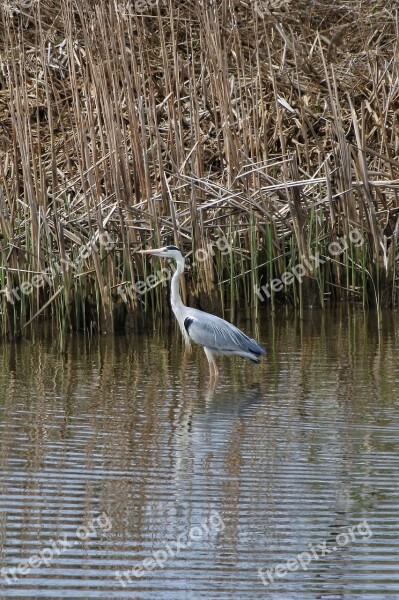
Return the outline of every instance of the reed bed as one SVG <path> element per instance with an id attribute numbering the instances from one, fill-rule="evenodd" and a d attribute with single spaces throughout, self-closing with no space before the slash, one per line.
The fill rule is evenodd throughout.
<path id="1" fill-rule="evenodd" d="M 380 308 L 398 305 L 397 245 L 398 229 L 398 29 L 397 4 L 393 1 L 318 2 L 281 0 L 161 0 L 157 3 L 127 0 L 4 0 L 2 7 L 0 62 L 0 288 L 1 332 L 14 339 L 30 323 L 49 316 L 57 320 L 61 340 L 69 328 L 109 332 L 128 325 L 137 326 L 148 311 L 164 313 L 166 304 L 163 284 L 139 294 L 134 286 L 156 267 L 142 262 L 136 250 L 150 245 L 177 244 L 190 258 L 203 254 L 189 273 L 186 295 L 193 305 L 223 313 L 244 306 L 254 314 L 263 303 L 291 302 L 296 307 L 349 299 Z M 313 266 L 301 277 L 289 282 L 283 275 L 304 262 Z M 331 255 L 331 243 L 341 243 L 342 253 Z M 217 241 L 228 240 L 228 252 L 221 252 Z"/>

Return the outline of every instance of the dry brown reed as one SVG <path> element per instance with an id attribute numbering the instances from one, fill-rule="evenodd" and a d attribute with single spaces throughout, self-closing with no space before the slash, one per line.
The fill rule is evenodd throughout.
<path id="1" fill-rule="evenodd" d="M 358 247 L 350 243 L 343 253 L 310 272 L 302 280 L 264 297 L 273 304 L 288 300 L 297 305 L 324 304 L 327 300 L 352 299 L 379 306 L 398 304 L 397 258 L 398 216 L 398 28 L 397 3 L 380 0 L 331 2 L 259 0 L 160 0 L 157 5 L 131 0 L 2 0 L 0 72 L 0 242 L 1 330 L 12 338 L 33 320 L 51 315 L 58 320 L 61 333 L 68 327 L 107 331 L 136 322 L 143 309 L 164 310 L 162 285 L 145 294 L 118 294 L 150 273 L 134 251 L 143 246 L 173 243 L 192 253 L 224 235 L 231 244 L 231 252 L 198 261 L 189 281 L 190 301 L 207 309 L 207 298 L 217 310 L 243 305 L 256 308 L 261 301 L 258 289 L 316 252 L 328 257 L 328 244 L 358 229 L 366 243 Z M 37 284 L 42 273 L 48 273 L 42 285 Z"/>

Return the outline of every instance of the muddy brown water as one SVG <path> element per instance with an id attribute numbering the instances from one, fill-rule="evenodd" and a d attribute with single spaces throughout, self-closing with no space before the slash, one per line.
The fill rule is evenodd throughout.
<path id="1" fill-rule="evenodd" d="M 260 367 L 237 359 L 220 361 L 222 375 L 215 390 L 208 386 L 207 364 L 202 350 L 195 349 L 190 357 L 183 352 L 179 331 L 156 324 L 140 335 L 94 338 L 76 334 L 68 338 L 66 355 L 59 354 L 56 336 L 50 331 L 31 331 L 25 341 L 0 345 L 0 598 L 97 598 L 183 600 L 190 599 L 378 600 L 399 598 L 398 542 L 399 502 L 399 338 L 396 314 L 384 313 L 382 332 L 378 332 L 374 314 L 342 306 L 338 311 L 307 311 L 302 322 L 288 309 L 274 317 L 264 312 L 260 324 L 259 337 L 269 350 Z M 252 324 L 241 319 L 240 325 L 253 335 Z"/>

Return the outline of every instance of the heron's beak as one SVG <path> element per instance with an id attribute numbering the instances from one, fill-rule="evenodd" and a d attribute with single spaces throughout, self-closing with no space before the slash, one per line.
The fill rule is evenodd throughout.
<path id="1" fill-rule="evenodd" d="M 159 256 L 163 254 L 164 250 L 163 248 L 158 248 L 160 249 L 155 249 L 141 250 L 137 252 L 144 255 L 150 254 L 151 255 L 155 255 Z"/>

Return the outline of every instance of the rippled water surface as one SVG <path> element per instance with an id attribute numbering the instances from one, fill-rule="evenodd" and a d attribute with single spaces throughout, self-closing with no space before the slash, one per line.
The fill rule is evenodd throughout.
<path id="1" fill-rule="evenodd" d="M 191 356 L 184 354 L 179 333 L 173 328 L 163 331 L 159 325 L 144 334 L 94 339 L 76 335 L 68 339 L 66 355 L 60 355 L 54 335 L 37 332 L 18 344 L 0 346 L 0 535 L 1 597 L 32 598 L 229 599 L 339 600 L 399 598 L 398 542 L 399 500 L 399 404 L 398 337 L 395 317 L 387 312 L 380 335 L 373 315 L 345 308 L 335 312 L 308 311 L 301 322 L 288 310 L 274 318 L 263 314 L 259 335 L 269 352 L 260 367 L 237 359 L 220 361 L 222 376 L 216 389 L 209 388 L 207 365 L 202 350 L 195 349 Z M 254 334 L 252 324 L 242 321 L 241 327 Z"/>

